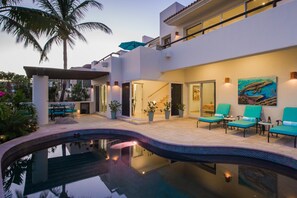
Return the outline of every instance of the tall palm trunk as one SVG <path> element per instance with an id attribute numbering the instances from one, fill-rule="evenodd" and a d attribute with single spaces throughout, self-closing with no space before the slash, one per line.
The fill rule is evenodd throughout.
<path id="1" fill-rule="evenodd" d="M 63 58 L 64 70 L 67 70 L 67 42 L 65 38 L 63 41 Z M 64 100 L 66 88 L 67 82 L 68 81 L 64 80 L 62 82 L 62 90 L 60 98 L 60 102 L 63 102 Z"/>

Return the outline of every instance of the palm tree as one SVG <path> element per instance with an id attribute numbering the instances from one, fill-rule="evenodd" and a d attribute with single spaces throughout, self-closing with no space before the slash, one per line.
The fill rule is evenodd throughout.
<path id="1" fill-rule="evenodd" d="M 94 0 L 85 0 L 81 3 L 80 0 L 35 0 L 35 1 L 41 12 L 40 13 L 47 22 L 48 27 L 46 29 L 40 28 L 39 32 L 45 33 L 48 38 L 48 40 L 44 46 L 40 59 L 41 62 L 46 56 L 49 52 L 53 44 L 54 43 L 58 45 L 63 44 L 63 64 L 65 71 L 67 68 L 67 48 L 69 45 L 72 49 L 75 44 L 75 38 L 86 42 L 87 40 L 80 31 L 93 30 L 100 30 L 108 34 L 112 33 L 111 29 L 107 26 L 102 23 L 98 22 L 86 22 L 80 23 L 81 19 L 83 19 L 85 15 L 88 10 L 88 8 L 93 7 L 102 10 L 103 6 L 98 2 Z M 63 83 L 62 95 L 61 93 L 60 101 L 63 101 L 65 92 L 66 84 L 65 80 Z"/>
<path id="2" fill-rule="evenodd" d="M 9 34 L 16 36 L 16 41 L 19 42 L 24 42 L 24 46 L 27 47 L 30 43 L 36 49 L 40 52 L 42 52 L 42 48 L 39 44 L 36 39 L 37 35 L 35 33 L 37 32 L 33 29 L 29 29 L 26 27 L 26 20 L 21 20 L 20 16 L 26 19 L 32 18 L 31 17 L 30 13 L 32 9 L 16 6 L 21 0 L 0 0 L 0 25 L 1 29 Z M 19 18 L 14 18 L 15 14 L 19 16 Z M 46 57 L 43 58 L 46 59 Z"/>

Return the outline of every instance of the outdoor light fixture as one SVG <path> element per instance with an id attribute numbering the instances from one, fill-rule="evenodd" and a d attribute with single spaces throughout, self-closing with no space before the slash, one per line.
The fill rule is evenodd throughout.
<path id="1" fill-rule="evenodd" d="M 91 86 L 92 90 L 94 87 L 92 84 Z"/>
<path id="2" fill-rule="evenodd" d="M 290 75 L 290 79 L 297 79 L 297 72 L 291 72 Z"/>
<path id="3" fill-rule="evenodd" d="M 114 85 L 117 86 L 119 85 L 119 82 L 118 81 L 114 81 Z"/>
<path id="4" fill-rule="evenodd" d="M 110 82 L 108 80 L 106 83 L 107 86 L 110 86 Z"/>
<path id="5" fill-rule="evenodd" d="M 175 34 L 175 36 L 179 36 L 179 32 L 176 31 Z"/>
<path id="6" fill-rule="evenodd" d="M 225 77 L 224 83 L 225 82 L 226 83 L 230 83 L 230 78 L 229 77 Z"/>
<path id="7" fill-rule="evenodd" d="M 225 182 L 229 183 L 232 179 L 232 174 L 231 176 L 230 172 L 226 172 L 224 173 L 225 181 Z"/>

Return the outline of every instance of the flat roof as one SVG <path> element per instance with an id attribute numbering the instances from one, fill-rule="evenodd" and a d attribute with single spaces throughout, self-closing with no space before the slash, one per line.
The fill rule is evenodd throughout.
<path id="1" fill-rule="evenodd" d="M 48 76 L 50 80 L 51 79 L 70 79 L 85 80 L 89 80 L 98 78 L 109 74 L 109 72 L 95 71 L 89 70 L 68 70 L 53 68 L 36 67 L 28 66 L 23 66 L 24 69 L 28 78 L 32 78 L 33 75 L 42 76 Z"/>

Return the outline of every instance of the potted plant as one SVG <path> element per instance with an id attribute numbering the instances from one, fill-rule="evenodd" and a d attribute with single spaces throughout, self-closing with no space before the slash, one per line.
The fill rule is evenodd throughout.
<path id="1" fill-rule="evenodd" d="M 143 110 L 148 113 L 149 121 L 150 122 L 152 122 L 154 117 L 154 114 L 156 110 L 158 107 L 156 106 L 156 102 L 154 101 L 149 101 L 148 104 L 147 109 Z"/>
<path id="2" fill-rule="evenodd" d="M 179 113 L 179 117 L 183 117 L 183 113 L 185 109 L 185 105 L 181 103 L 182 104 L 177 104 L 177 106 Z"/>
<path id="3" fill-rule="evenodd" d="M 109 105 L 109 106 L 111 113 L 111 119 L 116 119 L 116 114 L 118 110 L 119 112 L 121 108 L 121 104 L 116 100 L 112 100 Z"/>
<path id="4" fill-rule="evenodd" d="M 165 115 L 165 119 L 167 119 L 168 121 L 170 114 L 171 106 L 171 102 L 165 102 L 164 105 L 164 110 L 163 108 Z"/>

